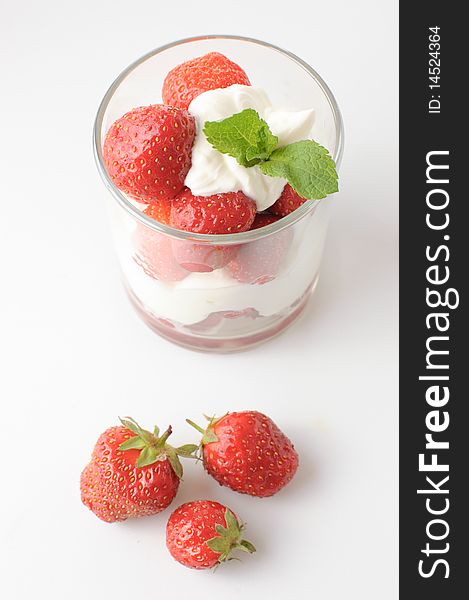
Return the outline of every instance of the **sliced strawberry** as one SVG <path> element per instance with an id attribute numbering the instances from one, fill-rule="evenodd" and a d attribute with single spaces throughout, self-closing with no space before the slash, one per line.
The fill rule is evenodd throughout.
<path id="1" fill-rule="evenodd" d="M 270 212 L 280 217 L 286 216 L 294 211 L 302 205 L 307 200 L 298 195 L 288 183 L 284 188 L 281 195 L 273 205 L 269 209 Z"/>
<path id="2" fill-rule="evenodd" d="M 269 235 L 262 239 L 239 246 L 236 257 L 228 264 L 226 268 L 231 275 L 240 282 L 252 284 L 264 284 L 274 279 L 278 272 L 284 257 L 288 251 L 292 238 L 292 233 L 290 229 L 286 229 L 273 234 Z M 252 229 L 263 227 L 280 219 L 271 215 L 263 214 L 259 214 L 253 224 Z"/>
<path id="3" fill-rule="evenodd" d="M 104 161 L 109 174 L 116 186 L 123 192 L 144 203 L 150 203 L 162 198 L 172 198 L 183 189 L 185 177 L 191 166 L 191 154 L 195 133 L 195 120 L 187 111 L 175 107 L 162 105 L 152 105 L 133 109 L 115 122 L 106 134 L 103 150 Z"/>
<path id="4" fill-rule="evenodd" d="M 167 104 L 187 109 L 192 100 L 202 93 L 214 89 L 225 88 L 234 84 L 250 85 L 250 81 L 242 68 L 220 53 L 212 52 L 202 56 L 185 62 L 172 69 L 165 78 L 162 91 L 163 101 Z"/>
<path id="5" fill-rule="evenodd" d="M 171 211 L 171 225 L 176 228 L 187 231 L 204 234 L 228 234 L 246 231 L 251 227 L 256 215 L 256 203 L 241 192 L 230 192 L 208 196 L 195 196 L 186 188 L 173 199 Z"/>

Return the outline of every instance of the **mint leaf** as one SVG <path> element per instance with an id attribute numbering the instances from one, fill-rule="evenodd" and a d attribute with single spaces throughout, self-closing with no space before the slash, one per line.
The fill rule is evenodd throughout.
<path id="1" fill-rule="evenodd" d="M 302 198 L 316 200 L 338 191 L 338 177 L 335 164 L 328 151 L 313 140 L 299 141 L 277 149 L 278 138 L 272 134 L 267 123 L 262 119 L 254 109 L 246 109 L 221 121 L 206 121 L 204 131 L 209 143 L 218 151 L 233 157 L 244 167 L 250 167 L 257 165 L 264 175 L 284 178 Z M 201 443 L 206 444 L 216 440 L 209 439 L 210 426 Z"/>
<path id="2" fill-rule="evenodd" d="M 259 165 L 261 172 L 268 176 L 285 178 L 294 190 L 302 197 L 306 199 L 322 199 L 328 195 L 338 191 L 338 177 L 334 161 L 330 156 L 327 149 L 312 140 L 304 140 L 287 145 L 274 151 L 268 160 Z"/>
<path id="3" fill-rule="evenodd" d="M 254 109 L 246 109 L 220 121 L 207 121 L 203 130 L 209 143 L 218 151 L 233 157 L 243 166 L 250 167 L 264 160 L 268 159 L 278 144 L 278 138 L 272 134 L 267 124 Z"/>

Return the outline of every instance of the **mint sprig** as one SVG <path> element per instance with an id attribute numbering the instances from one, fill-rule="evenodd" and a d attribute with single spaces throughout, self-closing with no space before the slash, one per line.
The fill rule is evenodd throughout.
<path id="1" fill-rule="evenodd" d="M 328 195 L 338 191 L 338 177 L 334 162 L 326 149 L 313 140 L 305 140 L 296 142 L 275 150 L 266 162 L 261 163 L 259 167 L 263 174 L 274 177 L 282 177 L 286 179 L 294 190 L 303 198 L 312 199 L 322 199 Z"/>
<path id="2" fill-rule="evenodd" d="M 209 143 L 220 152 L 236 158 L 239 164 L 247 168 L 257 165 L 264 175 L 284 178 L 302 198 L 316 200 L 338 191 L 338 176 L 335 163 L 329 154 L 328 150 L 313 140 L 303 140 L 277 148 L 278 139 L 270 130 L 267 124 L 254 109 L 246 109 L 221 121 L 205 122 L 204 131 Z"/>
<path id="3" fill-rule="evenodd" d="M 204 132 L 210 144 L 222 153 L 232 156 L 244 167 L 251 167 L 268 158 L 278 144 L 278 138 L 272 134 L 266 122 L 260 118 L 257 112 L 252 109 L 246 109 L 241 112 L 227 118 L 222 121 L 206 122 L 204 128 Z"/>

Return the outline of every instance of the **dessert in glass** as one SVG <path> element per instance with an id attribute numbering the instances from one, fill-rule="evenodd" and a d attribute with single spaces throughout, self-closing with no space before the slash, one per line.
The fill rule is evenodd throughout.
<path id="1" fill-rule="evenodd" d="M 166 339 L 191 349 L 221 352 L 240 350 L 276 336 L 300 315 L 317 284 L 330 207 L 343 147 L 343 126 L 338 106 L 329 88 L 314 70 L 296 56 L 267 43 L 242 37 L 206 36 L 183 40 L 152 51 L 128 67 L 111 85 L 98 110 L 94 133 L 94 149 L 98 169 L 106 187 L 116 251 L 126 292 L 138 313 L 149 326 Z"/>

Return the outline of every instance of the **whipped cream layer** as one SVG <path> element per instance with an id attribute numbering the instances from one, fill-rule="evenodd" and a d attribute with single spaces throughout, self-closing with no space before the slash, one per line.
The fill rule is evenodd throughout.
<path id="1" fill-rule="evenodd" d="M 330 204 L 326 202 L 318 202 L 312 217 L 296 224 L 294 228 L 294 237 L 277 276 L 271 281 L 262 285 L 241 283 L 230 276 L 224 268 L 208 273 L 192 273 L 183 280 L 171 283 L 157 280 L 146 274 L 133 258 L 135 250 L 131 242 L 136 226 L 134 219 L 123 222 L 119 219 L 118 223 L 125 228 L 118 237 L 122 243 L 116 244 L 120 264 L 126 284 L 148 312 L 154 316 L 169 320 L 178 325 L 187 326 L 201 322 L 213 313 L 227 311 L 241 311 L 253 308 L 262 318 L 278 314 L 284 311 L 300 298 L 318 274 L 327 226 Z M 118 205 L 108 196 L 117 217 L 119 218 Z"/>
<path id="2" fill-rule="evenodd" d="M 254 109 L 268 124 L 273 134 L 279 138 L 279 146 L 310 138 L 314 119 L 314 110 L 290 111 L 274 109 L 265 91 L 260 88 L 236 84 L 226 88 L 208 91 L 201 94 L 190 103 L 189 110 L 196 120 L 197 131 L 192 153 L 192 165 L 185 179 L 185 184 L 194 195 L 206 196 L 224 192 L 241 191 L 256 202 L 258 212 L 265 210 L 277 201 L 286 183 L 286 179 L 264 176 L 256 166 L 248 168 L 241 166 L 235 159 L 216 150 L 210 145 L 203 132 L 205 122 L 221 120 L 248 108 Z"/>

